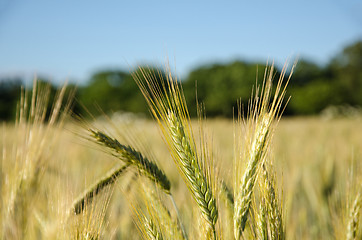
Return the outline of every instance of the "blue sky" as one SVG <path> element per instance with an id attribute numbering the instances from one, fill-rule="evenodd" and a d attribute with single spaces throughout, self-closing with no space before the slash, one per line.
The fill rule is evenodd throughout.
<path id="1" fill-rule="evenodd" d="M 283 64 L 286 59 L 298 56 L 307 58 L 323 65 L 343 48 L 342 47 L 362 38 L 362 1 L 358 0 L 252 1 L 140 1 L 70 1 L 66 0 L 60 1 L 0 0 L 0 76 L 32 76 L 36 73 L 50 78 L 55 82 L 62 82 L 69 78 L 83 84 L 95 71 L 102 69 L 122 69 L 127 71 L 138 64 L 163 64 L 168 56 L 172 67 L 180 77 L 185 77 L 189 71 L 203 64 L 215 62 L 225 62 L 237 59 L 253 61 L 275 60 L 277 64 Z"/>

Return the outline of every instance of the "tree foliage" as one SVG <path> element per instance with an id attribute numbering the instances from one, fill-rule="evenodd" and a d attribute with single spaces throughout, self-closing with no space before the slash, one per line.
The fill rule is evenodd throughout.
<path id="1" fill-rule="evenodd" d="M 290 94 L 292 98 L 288 107 L 288 112 L 292 114 L 315 114 L 330 106 L 339 105 L 362 106 L 362 40 L 343 49 L 337 56 L 333 58 L 327 66 L 321 67 L 309 61 L 303 60 L 299 61 L 292 79 L 290 90 Z"/>
<path id="2" fill-rule="evenodd" d="M 8 79 L 1 79 L 0 82 L 0 121 L 3 120 L 7 121 L 15 118 L 16 108 L 17 102 L 20 97 L 20 93 L 21 87 L 22 82 L 21 79 L 15 78 L 17 79 L 10 78 L 6 78 Z"/>
<path id="3" fill-rule="evenodd" d="M 315 114 L 332 105 L 339 105 L 362 106 L 362 40 L 347 46 L 339 53 L 325 66 L 321 66 L 307 59 L 299 59 L 290 83 L 288 94 L 292 97 L 285 113 L 289 115 L 302 115 Z M 232 117 L 239 101 L 243 106 L 247 106 L 247 101 L 250 97 L 250 91 L 255 85 L 257 78 L 260 82 L 264 74 L 265 64 L 261 64 L 242 61 L 235 61 L 223 64 L 219 63 L 204 65 L 194 69 L 182 82 L 183 89 L 190 111 L 191 116 L 196 116 L 197 110 L 196 101 L 204 104 L 208 116 L 215 116 Z M 97 105 L 106 113 L 118 111 L 141 113 L 148 115 L 147 105 L 134 80 L 131 73 L 120 70 L 105 70 L 94 73 L 84 87 L 78 87 L 77 101 L 74 110 L 81 113 L 86 109 L 91 110 L 93 115 L 99 114 L 100 110 L 94 110 Z M 0 120 L 7 120 L 14 119 L 15 115 L 16 104 L 20 96 L 21 79 L 0 79 Z M 163 71 L 157 68 L 140 67 L 135 70 L 133 74 L 151 74 L 159 81 L 166 77 Z M 52 85 L 51 94 L 55 95 L 56 87 Z M 278 78 L 278 70 L 274 77 Z"/>
<path id="4" fill-rule="evenodd" d="M 236 61 L 229 64 L 215 64 L 210 66 L 206 66 L 196 69 L 190 73 L 188 77 L 184 82 L 184 89 L 186 98 L 189 102 L 191 112 L 196 113 L 196 101 L 204 103 L 207 111 L 208 116 L 216 116 L 233 117 L 233 109 L 237 108 L 238 101 L 245 105 L 250 97 L 250 89 L 255 85 L 257 77 L 259 79 L 264 75 L 264 64 L 252 64 L 240 61 Z"/>
<path id="5" fill-rule="evenodd" d="M 88 110 L 93 109 L 98 105 L 103 112 L 108 113 L 119 111 L 139 113 L 147 113 L 147 105 L 132 76 L 132 74 L 122 71 L 102 71 L 94 74 L 91 78 L 89 84 L 80 91 L 80 101 Z M 134 74 L 142 74 L 141 71 L 146 71 L 156 77 L 165 78 L 165 74 L 156 68 L 139 67 L 138 69 L 134 71 Z M 100 114 L 97 110 L 91 114 Z"/>

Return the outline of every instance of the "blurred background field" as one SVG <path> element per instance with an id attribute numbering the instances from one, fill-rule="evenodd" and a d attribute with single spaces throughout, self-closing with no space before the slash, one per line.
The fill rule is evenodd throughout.
<path id="1" fill-rule="evenodd" d="M 339 239 L 344 236 L 348 205 L 358 189 L 361 173 L 362 141 L 361 134 L 362 130 L 361 116 L 353 118 L 343 118 L 325 119 L 318 117 L 283 118 L 278 124 L 272 144 L 270 157 L 274 164 L 277 172 L 277 180 L 283 191 L 286 217 L 286 231 L 288 239 Z M 68 123 L 56 134 L 58 139 L 52 147 L 53 154 L 47 158 L 49 166 L 39 184 L 40 188 L 34 197 L 36 204 L 31 206 L 34 211 L 28 217 L 32 231 L 38 231 L 38 236 L 46 236 L 43 231 L 49 231 L 59 223 L 59 215 L 64 214 L 64 210 L 70 207 L 71 202 L 92 183 L 115 165 L 119 164 L 119 160 L 99 151 L 99 147 L 75 135 L 81 127 L 73 123 Z M 153 154 L 172 182 L 172 191 L 184 219 L 192 218 L 190 207 L 192 203 L 191 197 L 186 194 L 187 190 L 185 185 L 182 181 L 154 122 L 147 119 L 127 116 L 128 118 L 118 118 L 113 120 L 120 131 L 127 129 L 142 142 L 147 154 Z M 120 178 L 114 189 L 109 191 L 113 192 L 100 232 L 103 239 L 133 239 L 139 235 L 130 204 L 130 196 L 138 192 L 136 185 L 132 180 L 134 172 Z M 212 138 L 214 158 L 220 173 L 227 182 L 232 183 L 232 170 L 234 154 L 234 126 L 230 119 L 219 118 L 206 121 L 206 129 Z M 3 125 L 3 133 L 1 147 L 3 151 L 12 149 L 5 147 L 16 139 L 7 138 L 15 134 L 11 124 Z M 96 205 L 103 206 L 106 201 L 101 196 L 95 200 Z M 2 171 L 6 172 L 8 167 L 13 165 L 3 160 Z M 103 220 L 93 216 L 95 227 Z M 195 226 L 185 224 L 187 228 L 196 231 Z M 107 129 L 104 120 L 100 120 L 102 126 Z M 83 215 L 87 224 L 93 225 Z"/>

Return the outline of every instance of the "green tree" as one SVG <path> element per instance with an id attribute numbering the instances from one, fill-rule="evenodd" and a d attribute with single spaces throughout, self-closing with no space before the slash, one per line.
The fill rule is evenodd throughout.
<path id="1" fill-rule="evenodd" d="M 335 58 L 333 58 L 328 67 L 331 74 L 338 82 L 339 88 L 341 93 L 344 97 L 345 103 L 353 105 L 358 105 L 362 106 L 362 41 L 359 41 L 344 48 L 342 52 L 338 54 Z"/>
<path id="2" fill-rule="evenodd" d="M 132 75 L 126 72 L 118 70 L 113 70 L 111 71 L 101 71 L 94 74 L 91 78 L 88 85 L 80 90 L 79 100 L 81 104 L 85 106 L 89 110 L 94 109 L 98 105 L 103 112 L 108 113 L 120 111 L 139 113 L 148 113 L 147 105 L 137 85 L 134 80 Z M 156 68 L 140 67 L 134 71 L 134 74 L 142 75 L 141 71 L 144 71 L 158 79 L 165 78 L 165 74 L 160 70 Z M 91 112 L 94 116 L 100 114 L 99 109 Z"/>
<path id="3" fill-rule="evenodd" d="M 287 108 L 287 112 L 291 114 L 316 114 L 325 108 L 331 105 L 341 105 L 348 104 L 353 106 L 362 105 L 362 41 L 359 41 L 344 48 L 337 56 L 333 58 L 327 66 L 322 68 L 312 62 L 304 60 L 299 61 L 292 78 L 291 85 L 289 92 L 292 98 Z"/>
<path id="4" fill-rule="evenodd" d="M 256 79 L 261 80 L 264 74 L 265 65 L 255 63 L 251 64 L 239 61 L 236 61 L 225 65 L 217 64 L 201 67 L 191 72 L 183 85 L 186 99 L 189 103 L 191 113 L 196 113 L 196 109 L 195 105 L 196 97 L 199 102 L 203 102 L 205 104 L 206 110 L 208 116 L 216 116 L 233 117 L 233 109 L 237 110 L 237 101 L 240 100 L 242 104 L 246 106 L 247 102 L 250 97 L 250 91 L 256 82 Z"/>
<path id="5" fill-rule="evenodd" d="M 127 73 L 120 71 L 103 71 L 95 73 L 91 78 L 87 86 L 80 91 L 80 102 L 89 110 L 94 109 L 95 105 L 99 105 L 103 111 L 107 112 L 111 110 L 119 110 L 121 105 L 120 98 L 120 89 L 128 75 Z"/>
<path id="6" fill-rule="evenodd" d="M 308 114 L 316 114 L 332 103 L 333 100 L 335 104 L 338 100 L 335 97 L 337 93 L 334 79 L 328 77 L 325 68 L 319 66 L 310 60 L 302 59 L 298 61 L 298 62 L 292 76 L 288 93 L 291 97 L 290 103 L 287 105 L 286 113 L 290 115 L 301 114 L 305 115 Z"/>
<path id="7" fill-rule="evenodd" d="M 20 97 L 20 93 L 22 82 L 22 80 L 18 78 L 14 79 L 1 79 L 0 82 L 0 120 L 5 121 L 13 120 L 15 118 L 16 108 L 17 103 Z"/>
<path id="8" fill-rule="evenodd" d="M 321 67 L 315 63 L 309 60 L 304 59 L 300 59 L 297 64 L 294 70 L 292 78 L 290 84 L 291 87 L 296 86 L 303 86 L 308 84 L 314 80 L 315 79 L 322 78 L 325 76 L 325 72 L 324 68 Z"/>
<path id="9" fill-rule="evenodd" d="M 289 94 L 291 95 L 291 99 L 288 106 L 288 113 L 294 115 L 304 115 L 317 114 L 328 106 L 341 104 L 343 101 L 340 96 L 338 88 L 335 83 L 333 79 L 311 79 L 307 85 L 296 87 L 290 88 Z"/>

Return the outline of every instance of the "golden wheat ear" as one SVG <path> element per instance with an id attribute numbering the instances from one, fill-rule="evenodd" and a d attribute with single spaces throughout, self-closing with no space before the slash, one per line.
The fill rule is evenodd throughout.
<path id="1" fill-rule="evenodd" d="M 359 224 L 360 218 L 360 211 L 362 203 L 361 189 L 357 194 L 357 195 L 349 212 L 349 213 L 346 238 L 348 240 L 353 240 L 357 239 L 358 230 L 360 226 L 360 222 Z"/>
<path id="2" fill-rule="evenodd" d="M 159 194 L 153 186 L 145 184 L 141 181 L 141 194 L 137 196 L 137 200 L 141 202 L 142 206 L 145 206 L 147 210 L 148 220 L 155 225 L 157 224 L 160 231 L 164 239 L 168 239 L 183 240 L 188 238 L 181 223 L 176 221 L 172 216 L 165 203 Z M 136 216 L 137 218 L 141 215 L 137 214 Z M 139 220 L 143 220 L 142 218 Z M 172 197 L 172 195 L 169 196 Z"/>
<path id="3" fill-rule="evenodd" d="M 7 181 L 0 181 L 0 188 L 2 196 L 0 201 L 2 220 L 0 233 L 3 239 L 23 239 L 24 237 L 31 238 L 33 229 L 37 229 L 37 222 L 34 212 L 38 212 L 39 199 L 43 189 L 45 173 L 49 170 L 50 162 L 54 159 L 53 154 L 61 134 L 61 129 L 70 110 L 72 93 L 69 96 L 68 100 L 65 99 L 67 89 L 65 84 L 60 90 L 58 90 L 53 102 L 50 101 L 51 89 L 49 84 L 41 83 L 34 79 L 32 91 L 21 89 L 21 97 L 17 107 L 17 113 L 16 117 L 15 128 L 8 132 L 4 126 L 1 136 L 6 140 L 6 144 L 1 144 L 2 149 L 1 168 L 0 178 Z"/>
<path id="4" fill-rule="evenodd" d="M 153 219 L 152 216 L 148 216 L 143 213 L 139 210 L 137 210 L 136 217 L 136 224 L 141 234 L 143 239 L 156 240 L 160 240 L 164 239 L 164 238 L 159 226 L 157 224 Z M 136 209 L 136 208 L 137 207 L 133 208 Z"/>
<path id="5" fill-rule="evenodd" d="M 138 74 L 134 74 L 134 78 L 145 98 L 149 106 L 151 112 L 157 121 L 159 125 L 166 143 L 171 153 L 173 159 L 186 184 L 203 215 L 213 236 L 215 237 L 216 224 L 218 216 L 218 212 L 210 178 L 208 172 L 200 158 L 200 154 L 198 154 L 192 129 L 189 115 L 181 85 L 172 75 L 169 71 L 165 80 L 161 74 L 157 75 L 147 70 L 141 69 Z"/>
<path id="6" fill-rule="evenodd" d="M 260 189 L 261 194 L 260 211 L 258 218 L 259 222 L 258 221 L 259 231 L 263 240 L 266 237 L 272 239 L 277 239 L 281 240 L 285 239 L 285 230 L 281 202 L 279 198 L 276 183 L 275 177 L 275 173 L 273 170 L 272 165 L 268 163 L 264 163 L 261 170 Z"/>
<path id="7" fill-rule="evenodd" d="M 269 148 L 269 144 L 273 134 L 274 123 L 278 121 L 282 110 L 282 105 L 284 98 L 287 84 L 288 84 L 292 71 L 289 76 L 288 80 L 284 83 L 284 77 L 286 72 L 286 68 L 283 69 L 273 94 L 272 81 L 274 73 L 274 67 L 272 66 L 266 69 L 261 91 L 257 86 L 255 96 L 249 107 L 249 117 L 246 122 L 247 129 L 245 149 L 240 149 L 241 153 L 235 153 L 236 156 L 242 156 L 236 160 L 235 164 L 234 185 L 235 192 L 234 195 L 235 200 L 234 209 L 234 233 L 235 239 L 240 239 L 241 235 L 245 228 L 249 213 L 252 197 L 254 187 L 260 166 L 263 164 L 266 154 Z M 242 164 L 243 160 L 247 162 L 246 169 L 241 177 Z M 241 114 L 239 114 L 239 122 L 242 123 Z"/>

